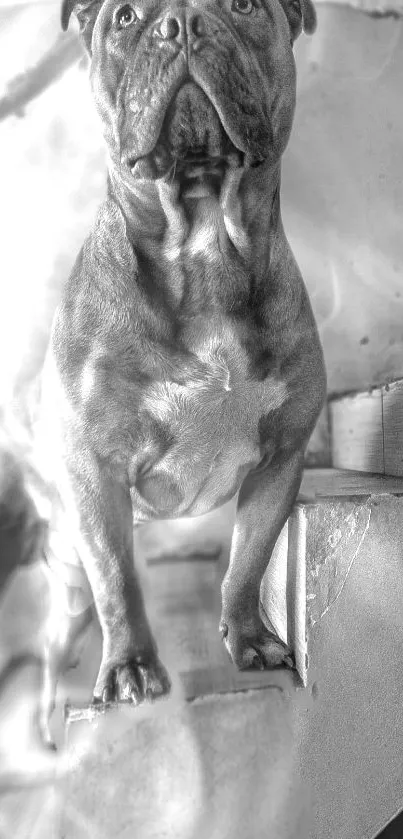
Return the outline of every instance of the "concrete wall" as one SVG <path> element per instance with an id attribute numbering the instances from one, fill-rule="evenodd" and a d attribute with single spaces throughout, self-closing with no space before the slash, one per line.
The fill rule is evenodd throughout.
<path id="1" fill-rule="evenodd" d="M 299 74 L 299 96 L 293 136 L 284 160 L 283 199 L 285 222 L 311 294 L 325 349 L 331 392 L 359 388 L 403 373 L 403 247 L 401 234 L 403 210 L 403 158 L 401 152 L 403 125 L 401 82 L 403 75 L 403 21 L 390 18 L 376 19 L 345 7 L 319 6 L 319 32 L 311 39 L 301 38 L 295 47 Z"/>

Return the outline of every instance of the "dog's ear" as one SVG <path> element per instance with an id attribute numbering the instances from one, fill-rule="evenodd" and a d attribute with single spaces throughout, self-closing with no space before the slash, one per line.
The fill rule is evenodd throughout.
<path id="1" fill-rule="evenodd" d="M 280 0 L 280 1 L 289 23 L 292 43 L 297 39 L 302 30 L 309 35 L 314 33 L 317 23 L 317 18 L 315 8 L 312 0 Z"/>
<path id="2" fill-rule="evenodd" d="M 88 51 L 91 53 L 91 43 L 93 30 L 97 16 L 103 4 L 104 0 L 63 0 L 61 11 L 61 22 L 62 28 L 65 32 L 68 27 L 70 18 L 73 10 L 79 22 L 80 31 Z"/>

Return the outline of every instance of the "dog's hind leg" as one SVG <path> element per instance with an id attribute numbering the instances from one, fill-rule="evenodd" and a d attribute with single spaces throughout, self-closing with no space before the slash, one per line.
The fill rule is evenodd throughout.
<path id="1" fill-rule="evenodd" d="M 38 720 L 41 739 L 49 748 L 55 748 L 50 729 L 50 720 L 55 707 L 57 687 L 60 678 L 66 670 L 75 666 L 78 662 L 85 631 L 93 619 L 93 609 L 88 584 L 78 585 L 71 585 L 57 573 L 49 568 L 50 598 L 50 608 L 46 624 L 43 657 L 43 677 Z M 78 579 L 73 580 L 77 583 Z"/>

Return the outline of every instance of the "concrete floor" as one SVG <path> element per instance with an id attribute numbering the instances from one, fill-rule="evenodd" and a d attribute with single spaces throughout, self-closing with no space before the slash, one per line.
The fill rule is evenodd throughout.
<path id="1" fill-rule="evenodd" d="M 219 580 L 226 562 L 200 561 L 196 572 L 178 563 L 171 567 L 163 622 L 159 618 L 151 575 L 145 590 L 161 652 L 175 680 L 172 699 L 141 709 L 131 709 L 99 719 L 96 724 L 71 723 L 64 750 L 59 706 L 55 717 L 61 751 L 58 760 L 67 761 L 68 777 L 43 789 L 2 795 L 0 813 L 0 836 L 36 839 L 128 839 L 134 835 L 142 839 L 216 839 L 261 839 L 270 835 L 285 839 L 372 839 L 402 806 L 403 794 L 401 709 L 403 622 L 401 605 L 403 598 L 403 499 L 380 496 L 373 501 L 370 525 L 337 599 L 309 632 L 308 686 L 302 690 L 291 672 L 281 670 L 262 675 L 261 689 L 235 694 L 229 680 L 226 695 L 208 695 L 189 704 L 183 700 L 178 672 L 185 670 L 200 683 L 200 667 L 208 677 L 219 667 L 228 675 L 218 634 Z M 1 770 L 16 764 L 40 772 L 43 766 L 33 734 L 33 712 L 38 680 L 33 667 L 27 667 L 9 683 L 0 700 Z M 80 703 L 88 701 L 99 660 L 100 640 L 96 631 L 88 638 L 80 667 L 65 679 L 58 698 Z M 16 583 L 0 616 L 10 647 L 25 643 L 29 620 L 25 614 L 25 634 L 16 632 L 17 609 L 21 620 L 33 594 Z M 203 544 L 219 532 L 229 541 L 229 511 L 208 530 L 202 528 L 192 541 Z M 178 533 L 170 536 L 172 547 L 184 538 Z M 165 570 L 157 565 L 152 570 L 154 578 Z M 39 617 L 40 587 L 35 589 Z"/>
<path id="2" fill-rule="evenodd" d="M 290 672 L 272 672 L 272 688 L 243 695 L 205 698 L 185 707 L 179 700 L 144 713 L 142 718 L 135 712 L 103 720 L 97 728 L 81 722 L 69 735 L 80 751 L 82 737 L 94 739 L 66 786 L 60 831 L 65 839 L 80 839 L 86 835 L 83 824 L 99 837 L 174 837 L 178 839 L 201 839 L 207 837 L 304 839 L 371 839 L 403 805 L 401 702 L 403 679 L 400 663 L 403 637 L 402 500 L 382 499 L 373 508 L 370 527 L 338 600 L 310 633 L 310 664 L 307 690 L 297 690 Z"/>

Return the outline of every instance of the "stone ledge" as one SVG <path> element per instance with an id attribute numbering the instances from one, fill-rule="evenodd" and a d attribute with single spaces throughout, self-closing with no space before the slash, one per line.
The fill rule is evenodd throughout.
<path id="1" fill-rule="evenodd" d="M 351 394 L 332 400 L 329 405 L 331 432 L 332 461 L 335 466 L 342 469 L 359 469 L 363 472 L 371 472 L 386 476 L 393 476 L 402 479 L 403 475 L 403 380 L 400 379 L 364 392 Z"/>

